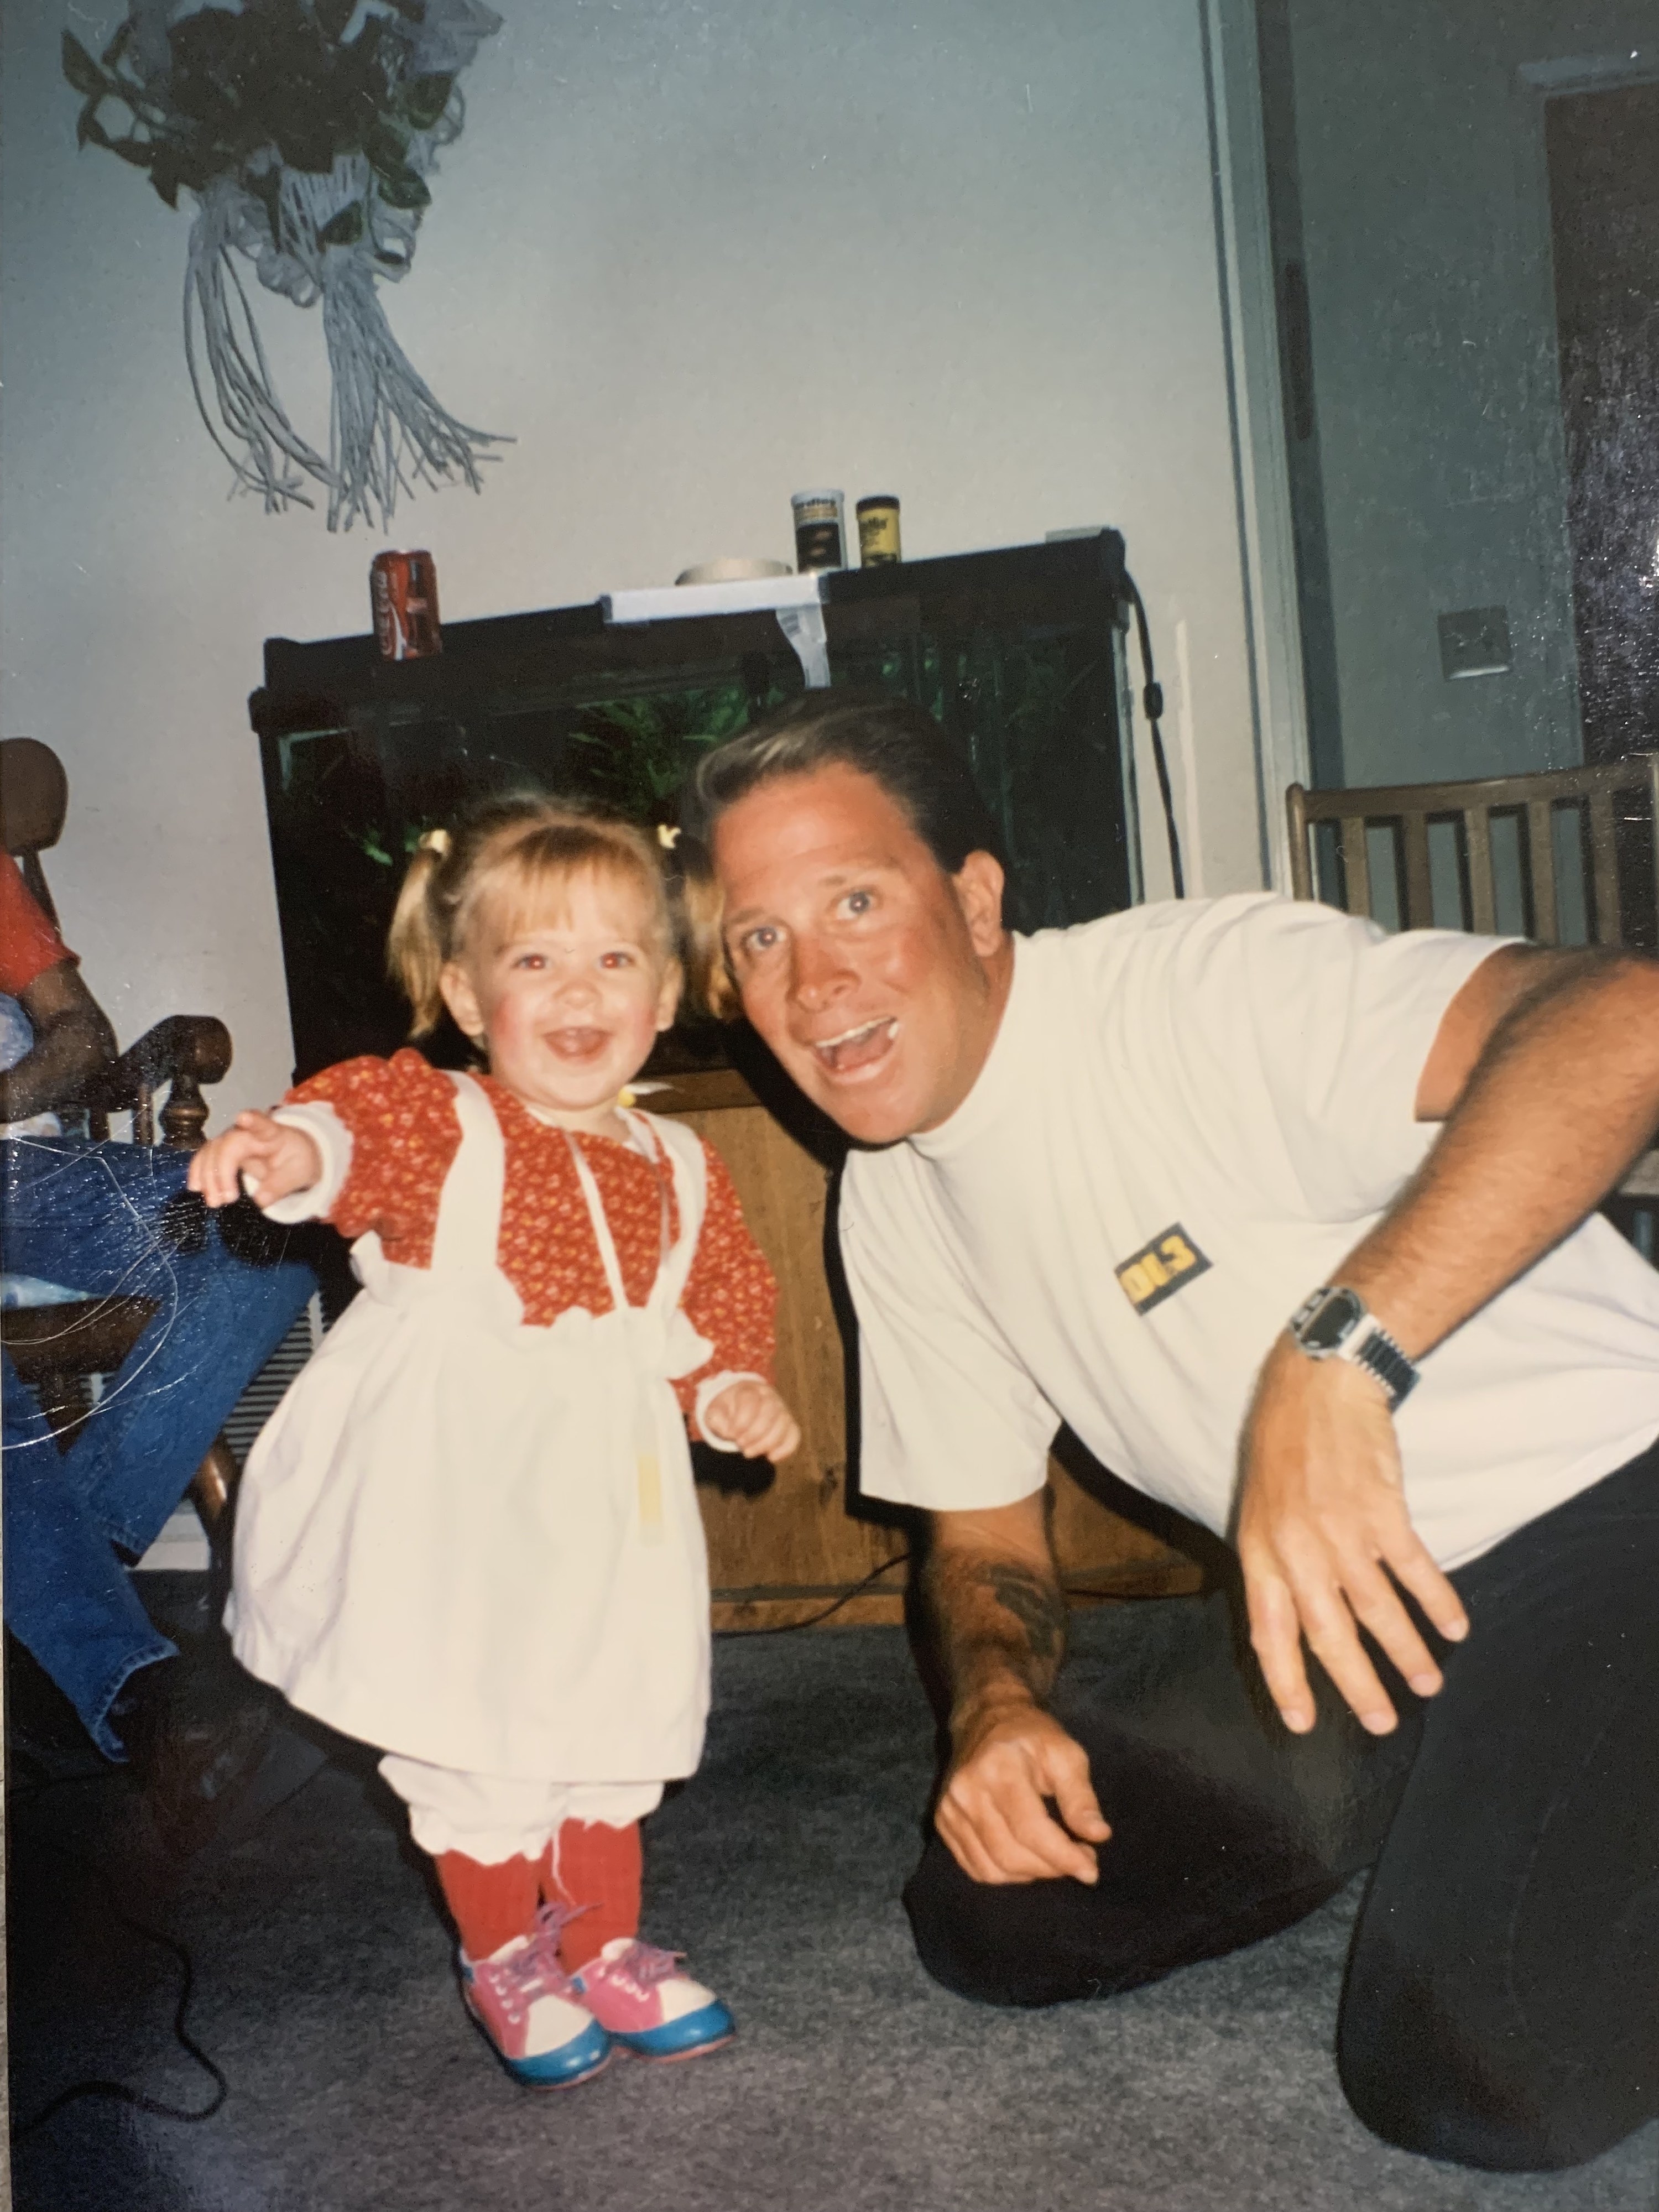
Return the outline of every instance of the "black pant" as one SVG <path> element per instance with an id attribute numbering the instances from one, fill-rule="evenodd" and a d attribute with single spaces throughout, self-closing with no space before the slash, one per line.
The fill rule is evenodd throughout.
<path id="1" fill-rule="evenodd" d="M 1399 2147 L 1477 2167 L 1553 2170 L 1594 2157 L 1659 2112 L 1659 1443 L 1453 1576 L 1473 1622 L 1466 1644 L 1441 1651 L 1446 1680 L 1439 1697 L 1419 1702 L 1382 1662 L 1401 1726 L 1391 1737 L 1369 1738 L 1322 1680 L 1320 1723 L 1310 1737 L 1292 1738 L 1275 1717 L 1242 1635 L 1237 1595 L 1119 1610 L 1101 1642 L 1117 1647 L 1068 1665 L 1054 1711 L 1085 1748 L 1112 1836 L 1094 1888 L 1067 1880 L 1007 1887 L 974 1884 L 933 1838 L 905 1894 L 921 1960 L 942 1984 L 981 2002 L 1027 2006 L 1115 1993 L 1288 1926 L 1372 1864 L 1341 1997 L 1336 2053 L 1346 2095 L 1368 2126 Z"/>

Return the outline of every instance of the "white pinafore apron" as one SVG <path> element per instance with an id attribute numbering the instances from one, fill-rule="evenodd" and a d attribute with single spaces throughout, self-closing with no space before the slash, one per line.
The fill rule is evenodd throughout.
<path id="1" fill-rule="evenodd" d="M 520 1299 L 497 1264 L 505 1144 L 487 1096 L 470 1077 L 455 1076 L 462 1140 L 442 1191 L 429 1270 L 388 1263 L 373 1231 L 352 1248 L 362 1290 L 286 1395 L 251 1453 L 238 1501 L 234 1590 L 227 1615 L 238 1660 L 303 1710 L 369 1743 L 430 1764 L 483 1774 L 599 1782 L 676 1778 L 696 1770 L 708 1705 L 709 1625 L 707 1561 L 684 1423 L 668 1378 L 692 1372 L 709 1352 L 678 1306 L 703 1217 L 706 1173 L 698 1139 L 675 1122 L 629 1114 L 636 1134 L 659 1136 L 673 1175 L 680 1235 L 665 1254 L 647 1304 L 629 1308 L 598 1188 L 578 1146 L 570 1146 L 614 1304 L 605 1316 L 568 1310 L 551 1328 L 524 1326 Z"/>

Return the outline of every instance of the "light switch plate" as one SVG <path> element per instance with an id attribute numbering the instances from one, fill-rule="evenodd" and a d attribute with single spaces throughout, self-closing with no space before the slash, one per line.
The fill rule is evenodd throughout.
<path id="1" fill-rule="evenodd" d="M 1442 613 L 1437 619 L 1443 676 L 1449 680 L 1508 672 L 1512 668 L 1512 653 L 1506 609 L 1500 605 Z"/>

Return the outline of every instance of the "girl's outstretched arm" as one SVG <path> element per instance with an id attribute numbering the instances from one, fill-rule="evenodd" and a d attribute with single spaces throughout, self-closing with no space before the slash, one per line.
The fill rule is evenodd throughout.
<path id="1" fill-rule="evenodd" d="M 187 1185 L 214 1208 L 234 1202 L 246 1191 L 256 1203 L 264 1207 L 316 1183 L 323 1170 L 319 1147 L 304 1130 L 277 1121 L 267 1114 L 250 1109 L 240 1115 L 231 1130 L 206 1142 L 191 1158 Z"/>

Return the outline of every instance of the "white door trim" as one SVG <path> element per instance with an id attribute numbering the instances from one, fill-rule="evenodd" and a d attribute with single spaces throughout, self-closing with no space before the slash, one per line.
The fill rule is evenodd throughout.
<path id="1" fill-rule="evenodd" d="M 1263 879 L 1278 888 L 1289 889 L 1289 847 L 1283 794 L 1291 781 L 1308 782 L 1310 757 L 1297 577 L 1280 373 L 1276 282 L 1272 243 L 1254 0 L 1199 0 L 1209 118 L 1219 284 L 1225 345 L 1257 777 Z"/>

